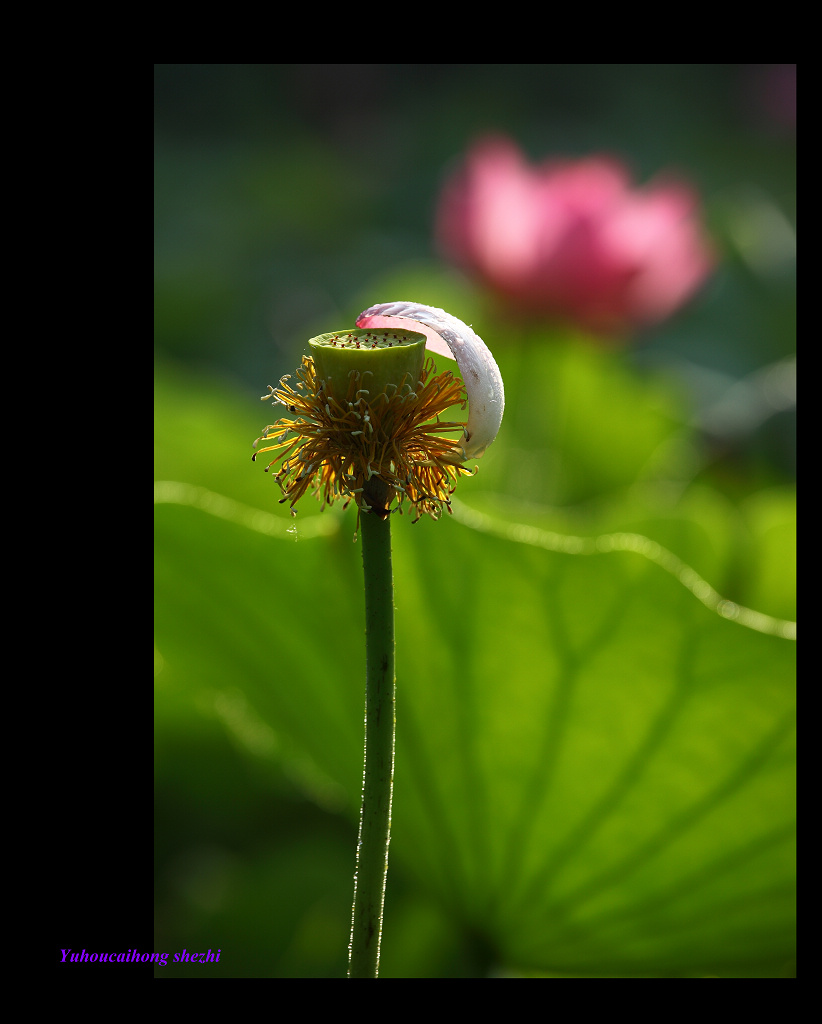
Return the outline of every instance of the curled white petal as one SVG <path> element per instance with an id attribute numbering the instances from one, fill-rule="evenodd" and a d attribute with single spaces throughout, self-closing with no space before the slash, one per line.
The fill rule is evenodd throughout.
<path id="1" fill-rule="evenodd" d="M 479 458 L 496 438 L 502 419 L 504 408 L 504 386 L 499 369 L 491 353 L 483 341 L 468 325 L 441 309 L 411 302 L 398 301 L 371 306 L 357 317 L 356 326 L 362 328 L 387 328 L 396 327 L 415 330 L 426 335 L 426 347 L 436 353 L 456 360 L 464 383 L 468 399 L 469 415 L 462 445 L 464 459 Z"/>

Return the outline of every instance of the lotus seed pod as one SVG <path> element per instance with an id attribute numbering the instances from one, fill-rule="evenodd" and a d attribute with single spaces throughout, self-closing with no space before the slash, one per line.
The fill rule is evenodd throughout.
<path id="1" fill-rule="evenodd" d="M 406 385 L 413 391 L 420 379 L 425 357 L 425 336 L 412 330 L 394 329 L 352 329 L 325 334 L 310 340 L 309 344 L 318 377 L 325 382 L 326 393 L 340 402 L 346 401 L 351 383 L 352 371 L 359 374 L 354 391 L 368 392 L 367 399 L 370 404 L 392 384 L 398 389 Z"/>

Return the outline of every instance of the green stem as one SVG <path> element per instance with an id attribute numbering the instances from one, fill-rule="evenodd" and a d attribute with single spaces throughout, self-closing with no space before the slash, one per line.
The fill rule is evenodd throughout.
<path id="1" fill-rule="evenodd" d="M 348 976 L 354 978 L 378 978 L 380 947 L 389 846 L 394 757 L 395 705 L 394 612 L 389 517 L 382 518 L 376 511 L 361 514 L 361 531 L 365 589 L 366 651 L 365 749 L 361 817 L 357 852 Z"/>

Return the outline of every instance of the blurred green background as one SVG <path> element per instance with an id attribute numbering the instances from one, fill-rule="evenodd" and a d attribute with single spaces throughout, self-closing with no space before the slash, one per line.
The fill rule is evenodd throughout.
<path id="1" fill-rule="evenodd" d="M 507 404 L 501 435 L 460 490 L 454 518 L 393 522 L 398 641 L 398 736 L 394 823 L 381 974 L 388 977 L 492 976 L 787 977 L 793 973 L 793 644 L 779 622 L 795 618 L 795 139 L 791 108 L 775 102 L 788 65 L 371 65 L 155 64 L 156 950 L 222 949 L 219 965 L 158 968 L 157 976 L 322 977 L 345 973 L 362 752 L 363 650 L 361 570 L 352 511 L 323 513 L 307 498 L 292 521 L 250 446 L 274 412 L 258 396 L 297 365 L 310 336 L 348 326 L 367 305 L 401 298 L 443 307 L 473 326 L 493 350 L 505 380 Z M 480 133 L 508 134 L 532 159 L 611 152 L 628 161 L 639 183 L 673 167 L 697 185 L 720 263 L 701 294 L 675 317 L 618 350 L 548 325 L 513 326 L 484 293 L 437 257 L 431 224 L 442 178 Z M 763 633 L 717 613 L 654 558 L 596 540 L 617 531 L 640 534 L 671 552 L 726 599 L 769 616 Z"/>

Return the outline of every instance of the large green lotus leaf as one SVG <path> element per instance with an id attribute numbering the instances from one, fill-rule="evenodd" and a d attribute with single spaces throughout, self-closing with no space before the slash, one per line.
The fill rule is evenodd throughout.
<path id="1" fill-rule="evenodd" d="M 764 612 L 775 616 L 793 619 L 796 615 L 796 496 L 794 488 L 772 488 L 753 494 L 743 502 L 741 511 L 751 538 L 747 552 L 744 596 L 739 599 Z"/>
<path id="2" fill-rule="evenodd" d="M 678 578 L 640 552 L 563 553 L 563 539 L 528 531 L 503 527 L 504 538 L 444 524 L 395 532 L 399 658 L 398 737 L 395 836 L 421 873 L 506 963 L 574 973 L 722 972 L 791 958 L 793 929 L 793 643 L 749 629 L 710 610 Z"/>
<path id="3" fill-rule="evenodd" d="M 392 862 L 407 871 L 502 963 L 514 969 L 586 974 L 778 973 L 793 950 L 793 646 L 790 640 L 753 630 L 708 608 L 652 550 L 564 549 L 552 534 L 489 527 L 490 520 L 463 514 L 463 522 L 396 519 L 394 533 L 398 653 L 398 737 Z M 352 521 L 328 515 L 303 519 L 295 540 L 286 521 L 191 488 L 165 486 L 157 512 L 157 647 L 178 688 L 196 693 L 239 692 L 275 736 L 282 759 L 310 790 L 356 815 L 361 773 L 363 640 L 360 553 L 351 542 Z M 386 917 L 386 959 L 390 959 L 391 928 Z"/>
<path id="4" fill-rule="evenodd" d="M 571 507 L 544 506 L 531 502 L 519 502 L 486 490 L 483 466 L 470 488 L 463 489 L 472 509 L 489 515 L 495 520 L 533 528 L 562 537 L 580 535 L 591 537 L 616 531 L 644 535 L 670 551 L 725 595 L 747 605 L 753 595 L 741 586 L 738 561 L 751 558 L 755 541 L 738 509 L 716 490 L 702 484 L 693 484 L 685 490 L 660 482 L 613 492 L 599 501 Z M 756 577 L 754 572 L 745 574 L 746 579 Z"/>
<path id="5" fill-rule="evenodd" d="M 358 550 L 340 531 L 322 540 L 295 542 L 282 523 L 282 539 L 263 532 L 274 517 L 258 511 L 256 520 L 226 522 L 239 506 L 227 500 L 204 511 L 167 502 L 168 492 L 160 490 L 164 503 L 157 506 L 155 528 L 156 644 L 160 657 L 173 673 L 176 687 L 195 699 L 205 691 L 210 701 L 238 690 L 273 731 L 273 744 L 323 800 L 355 804 L 361 775 L 362 719 L 360 680 L 364 654 L 358 615 L 363 598 L 356 582 Z M 199 495 L 193 489 L 170 493 L 173 499 Z M 333 528 L 337 524 L 330 515 L 321 520 Z"/>

